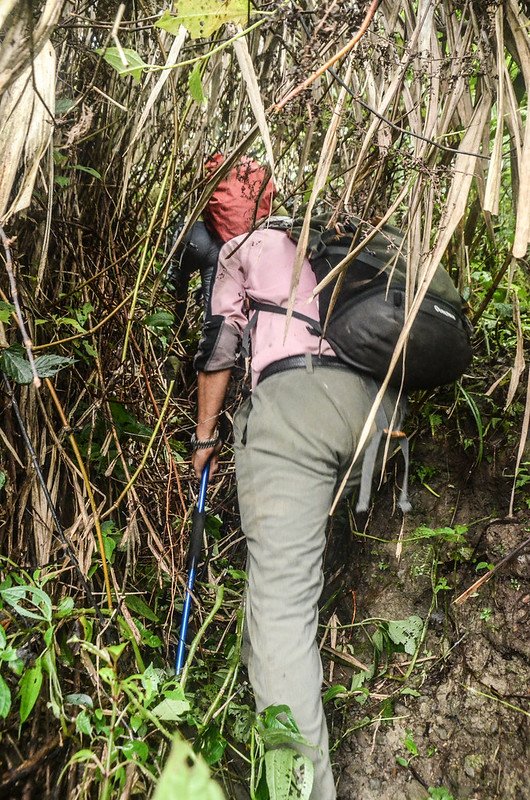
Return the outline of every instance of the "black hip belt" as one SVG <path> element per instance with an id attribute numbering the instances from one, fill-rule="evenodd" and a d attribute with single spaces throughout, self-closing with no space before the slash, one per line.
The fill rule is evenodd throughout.
<path id="1" fill-rule="evenodd" d="M 332 356 L 323 356 L 311 355 L 309 360 L 308 355 L 298 355 L 287 357 L 273 362 L 265 367 L 260 374 L 257 382 L 258 384 L 270 376 L 289 370 L 298 369 L 306 369 L 309 363 L 314 367 L 329 367 L 342 369 L 352 372 L 352 368 L 339 358 Z"/>

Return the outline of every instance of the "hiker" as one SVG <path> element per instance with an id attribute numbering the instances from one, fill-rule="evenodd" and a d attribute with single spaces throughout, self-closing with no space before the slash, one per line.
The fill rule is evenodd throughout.
<path id="1" fill-rule="evenodd" d="M 315 764 L 312 800 L 333 800 L 336 796 L 329 755 L 328 734 L 321 699 L 322 669 L 317 640 L 318 602 L 323 585 L 322 563 L 328 514 L 338 486 L 350 465 L 375 395 L 373 382 L 338 359 L 328 342 L 313 334 L 306 321 L 293 316 L 287 328 L 284 315 L 260 311 L 251 332 L 251 371 L 253 392 L 234 416 L 234 449 L 241 523 L 248 547 L 248 588 L 246 600 L 246 635 L 249 647 L 248 669 L 258 712 L 272 704 L 288 704 L 302 733 L 316 747 L 301 749 Z M 217 470 L 220 445 L 218 420 L 247 322 L 246 308 L 251 300 L 287 307 L 296 247 L 285 231 L 263 226 L 250 234 L 236 237 L 222 247 L 212 285 L 211 300 L 195 362 L 198 373 L 198 417 L 191 462 L 198 477 L 209 460 L 211 475 Z M 318 321 L 318 299 L 308 302 L 317 281 L 308 260 L 304 261 L 296 293 L 295 311 Z M 394 390 L 388 391 L 383 404 L 390 420 L 397 397 Z M 358 460 L 351 471 L 349 489 L 360 483 L 361 466 Z"/>

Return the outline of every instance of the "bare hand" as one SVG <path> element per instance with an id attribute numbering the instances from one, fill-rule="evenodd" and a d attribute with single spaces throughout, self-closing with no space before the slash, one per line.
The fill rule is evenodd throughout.
<path id="1" fill-rule="evenodd" d="M 197 477 L 200 481 L 204 467 L 209 461 L 210 465 L 210 478 L 214 475 L 217 470 L 218 466 L 219 453 L 223 444 L 219 443 L 213 447 L 195 450 L 192 455 L 191 460 L 192 466 Z"/>

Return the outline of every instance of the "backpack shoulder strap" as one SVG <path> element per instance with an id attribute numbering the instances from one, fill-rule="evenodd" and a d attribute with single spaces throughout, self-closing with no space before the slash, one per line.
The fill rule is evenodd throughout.
<path id="1" fill-rule="evenodd" d="M 263 311 L 280 314 L 286 316 L 288 309 L 278 305 L 257 301 L 250 299 L 250 309 L 258 311 Z M 292 316 L 307 323 L 311 328 L 311 332 L 320 336 L 322 333 L 322 329 L 319 321 L 293 310 Z"/>
<path id="2" fill-rule="evenodd" d="M 260 311 L 270 312 L 287 316 L 287 308 L 278 305 L 261 302 L 250 298 L 249 309 L 256 311 L 250 318 L 242 333 L 242 337 L 241 352 L 244 358 L 250 357 L 250 335 L 257 322 Z M 307 323 L 308 329 L 314 336 L 322 336 L 322 329 L 319 321 L 293 310 L 292 316 L 302 321 Z"/>

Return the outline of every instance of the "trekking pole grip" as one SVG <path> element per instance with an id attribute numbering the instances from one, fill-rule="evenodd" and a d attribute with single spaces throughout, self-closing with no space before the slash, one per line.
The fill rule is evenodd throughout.
<path id="1" fill-rule="evenodd" d="M 205 466 L 202 473 L 197 504 L 193 513 L 192 526 L 190 536 L 188 558 L 188 567 L 197 562 L 199 558 L 202 546 L 202 541 L 205 524 L 205 507 L 206 493 L 209 476 L 210 466 L 209 461 Z"/>

